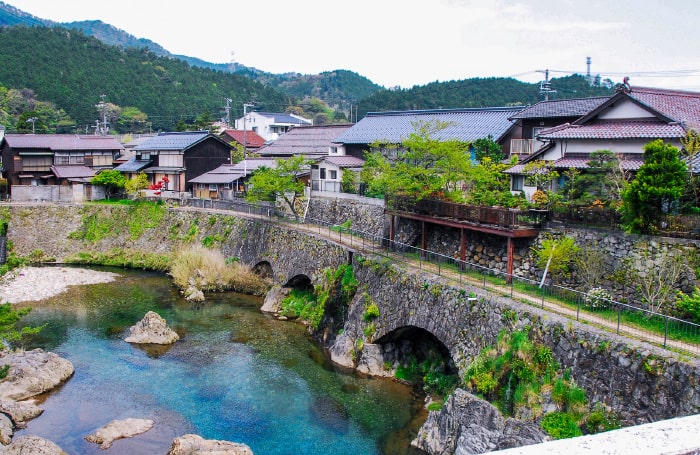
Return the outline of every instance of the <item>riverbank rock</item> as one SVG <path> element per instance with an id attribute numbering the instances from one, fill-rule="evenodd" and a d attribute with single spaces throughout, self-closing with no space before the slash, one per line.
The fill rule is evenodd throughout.
<path id="1" fill-rule="evenodd" d="M 18 428 L 21 429 L 26 427 L 26 423 L 42 414 L 43 410 L 32 401 L 16 401 L 4 399 L 0 399 L 0 413 L 8 416 L 14 425 L 14 428 Z"/>
<path id="2" fill-rule="evenodd" d="M 167 455 L 203 455 L 207 454 L 226 455 L 253 455 L 252 449 L 245 444 L 226 441 L 214 440 L 206 440 L 197 435 L 191 434 L 187 434 L 173 440 L 171 447 Z"/>
<path id="3" fill-rule="evenodd" d="M 165 319 L 153 311 L 149 311 L 140 322 L 130 328 L 129 331 L 130 335 L 125 340 L 126 342 L 140 344 L 171 344 L 179 340 L 179 335 L 167 326 Z"/>
<path id="4" fill-rule="evenodd" d="M 477 454 L 538 443 L 548 440 L 547 435 L 534 423 L 503 417 L 499 410 L 489 403 L 476 397 L 463 389 L 456 389 L 439 412 L 431 412 L 411 444 L 416 447 L 432 455 L 455 454 Z"/>
<path id="5" fill-rule="evenodd" d="M 288 297 L 292 289 L 293 288 L 283 287 L 278 285 L 274 285 L 267 292 L 262 306 L 260 311 L 267 313 L 279 313 L 281 310 L 281 301 Z"/>
<path id="6" fill-rule="evenodd" d="M 85 437 L 86 441 L 100 444 L 100 449 L 106 449 L 110 448 L 115 440 L 125 438 L 132 437 L 146 432 L 152 428 L 154 424 L 153 420 L 144 419 L 129 418 L 124 420 L 113 420 L 106 425 L 98 429 L 96 432 Z"/>
<path id="7" fill-rule="evenodd" d="M 66 455 L 66 453 L 56 444 L 46 439 L 37 436 L 27 435 L 18 437 L 10 444 L 4 447 L 4 451 L 0 452 L 4 455 Z"/>
<path id="8" fill-rule="evenodd" d="M 10 352 L 0 357 L 0 366 L 10 364 L 7 376 L 0 384 L 0 399 L 8 399 L 17 401 L 22 400 L 50 391 L 71 377 L 75 371 L 71 362 L 51 352 L 46 352 L 41 349 L 35 349 L 30 351 L 24 351 Z"/>

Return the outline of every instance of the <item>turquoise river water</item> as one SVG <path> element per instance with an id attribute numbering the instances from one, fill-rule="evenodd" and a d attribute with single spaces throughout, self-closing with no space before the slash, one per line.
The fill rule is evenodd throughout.
<path id="1" fill-rule="evenodd" d="M 32 325 L 48 323 L 40 335 L 26 343 L 25 348 L 41 347 L 71 360 L 76 372 L 64 385 L 41 398 L 40 406 L 46 411 L 16 435 L 35 434 L 52 440 L 69 454 L 166 454 L 174 437 L 193 432 L 205 438 L 241 442 L 250 446 L 256 455 L 295 454 L 401 455 L 422 453 L 410 448 L 408 444 L 425 417 L 422 397 L 411 388 L 392 380 L 360 377 L 334 369 L 323 352 L 309 339 L 302 324 L 274 319 L 259 312 L 262 300 L 232 292 L 208 295 L 205 303 L 196 305 L 183 300 L 166 275 L 140 271 L 100 269 L 119 273 L 119 279 L 112 283 L 72 287 L 68 292 L 43 301 L 31 303 L 32 312 L 22 320 Z M 157 311 L 182 338 L 171 347 L 145 348 L 123 342 L 125 331 L 151 310 Z M 132 438 L 118 440 L 106 452 L 83 438 L 114 419 L 145 418 L 156 422 L 150 431 Z"/>

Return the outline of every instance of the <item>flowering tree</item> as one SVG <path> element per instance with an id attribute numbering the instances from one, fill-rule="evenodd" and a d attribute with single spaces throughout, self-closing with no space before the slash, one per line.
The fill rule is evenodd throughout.
<path id="1" fill-rule="evenodd" d="M 153 184 L 149 185 L 148 189 L 153 190 L 155 195 L 159 196 L 161 195 L 163 190 L 167 190 L 167 184 L 169 181 L 169 179 L 166 174 L 162 179 L 157 182 Z"/>

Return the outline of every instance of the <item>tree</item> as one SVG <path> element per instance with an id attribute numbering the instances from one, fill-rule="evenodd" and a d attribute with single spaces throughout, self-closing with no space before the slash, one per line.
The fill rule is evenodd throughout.
<path id="1" fill-rule="evenodd" d="M 482 161 L 484 157 L 489 157 L 494 162 L 499 162 L 505 158 L 501 147 L 498 143 L 494 141 L 492 135 L 487 136 L 489 137 L 476 140 L 472 145 L 475 151 L 475 157 L 477 161 Z"/>
<path id="2" fill-rule="evenodd" d="M 367 156 L 361 179 L 371 191 L 378 193 L 399 194 L 420 200 L 426 198 L 450 199 L 452 197 L 461 197 L 462 184 L 467 176 L 467 172 L 471 165 L 469 154 L 469 144 L 458 140 L 444 140 L 436 138 L 442 130 L 449 126 L 447 122 L 434 121 L 430 122 L 418 122 L 414 125 L 415 131 L 398 146 L 376 143 L 372 145 L 372 150 Z"/>
<path id="3" fill-rule="evenodd" d="M 622 193 L 622 219 L 623 225 L 627 231 L 632 233 L 651 234 L 657 230 L 660 215 L 670 213 L 677 209 L 677 205 L 688 181 L 686 164 L 679 157 L 679 152 L 677 148 L 659 139 L 644 145 L 644 163 L 638 171 L 635 177 L 624 189 Z"/>
<path id="4" fill-rule="evenodd" d="M 92 178 L 91 183 L 95 185 L 104 185 L 107 199 L 110 199 L 113 190 L 117 190 L 125 187 L 127 181 L 125 176 L 120 171 L 113 169 L 108 169 L 102 171 L 94 177 Z"/>
<path id="5" fill-rule="evenodd" d="M 635 265 L 628 270 L 630 281 L 636 285 L 636 290 L 640 296 L 643 303 L 647 305 L 651 314 L 659 313 L 663 306 L 670 302 L 670 297 L 676 295 L 676 286 L 682 275 L 689 270 L 687 263 L 688 257 L 681 255 L 672 255 L 667 252 L 663 252 L 653 261 L 649 259 L 648 253 L 637 261 Z"/>
<path id="6" fill-rule="evenodd" d="M 312 161 L 307 159 L 303 156 L 295 156 L 287 159 L 280 159 L 276 160 L 277 165 L 274 167 L 261 167 L 255 170 L 251 176 L 249 183 L 250 187 L 245 199 L 252 202 L 261 201 L 268 201 L 280 199 L 285 202 L 297 221 L 299 221 L 299 216 L 295 208 L 295 204 L 298 194 L 302 193 L 304 189 L 304 182 L 299 179 L 299 175 L 303 171 L 310 165 Z"/>
<path id="7" fill-rule="evenodd" d="M 579 249 L 573 238 L 565 236 L 558 239 L 546 239 L 541 242 L 540 248 L 532 248 L 537 259 L 536 264 L 539 268 L 543 268 L 544 270 L 540 287 L 544 282 L 549 271 L 556 275 L 568 274 L 569 270 L 568 266 L 572 261 L 574 256 L 578 253 Z"/>
<path id="8" fill-rule="evenodd" d="M 128 194 L 132 195 L 136 198 L 140 198 L 142 194 L 143 190 L 147 189 L 149 185 L 148 177 L 145 173 L 141 172 L 136 177 L 129 180 L 125 182 L 125 188 Z"/>

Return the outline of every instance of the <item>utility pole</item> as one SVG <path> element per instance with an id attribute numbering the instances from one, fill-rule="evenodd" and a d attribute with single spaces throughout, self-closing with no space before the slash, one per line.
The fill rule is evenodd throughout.
<path id="1" fill-rule="evenodd" d="M 536 72 L 545 73 L 545 80 L 541 82 L 540 91 L 540 95 L 544 95 L 544 101 L 549 101 L 549 94 L 552 93 L 552 94 L 556 93 L 556 90 L 551 89 L 551 84 L 549 80 L 549 70 L 547 69 L 545 70 L 539 70 Z"/>
<path id="2" fill-rule="evenodd" d="M 246 124 L 247 120 L 247 107 L 254 107 L 254 103 L 243 103 L 243 111 L 244 115 L 243 120 L 243 138 L 244 142 L 243 144 L 244 148 L 243 150 L 244 172 L 244 178 L 247 173 L 247 163 L 246 159 L 247 153 L 247 134 L 246 132 L 247 128 Z"/>
<path id="3" fill-rule="evenodd" d="M 226 104 L 224 108 L 225 112 L 225 122 L 227 127 L 231 126 L 230 125 L 230 114 L 232 98 L 225 98 L 225 100 Z"/>
<path id="4" fill-rule="evenodd" d="M 108 125 L 106 117 L 107 112 L 107 108 L 105 100 L 106 95 L 101 95 L 101 100 L 96 106 L 98 112 L 102 114 L 103 119 L 101 129 L 99 126 L 99 120 L 97 121 L 98 127 L 96 130 L 95 134 L 106 135 L 108 131 Z"/>
<path id="5" fill-rule="evenodd" d="M 35 123 L 38 118 L 36 117 L 31 117 L 26 120 L 27 123 L 31 123 L 32 125 L 32 134 L 35 134 Z"/>

